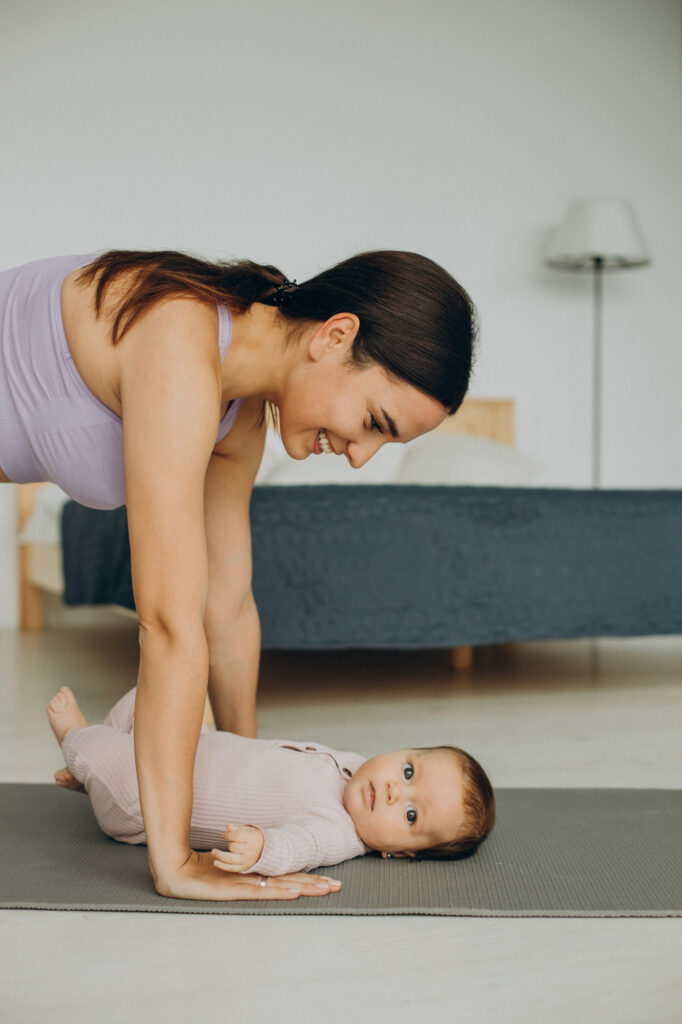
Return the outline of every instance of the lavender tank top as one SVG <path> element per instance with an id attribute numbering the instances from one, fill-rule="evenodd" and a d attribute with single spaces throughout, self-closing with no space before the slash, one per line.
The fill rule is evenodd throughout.
<path id="1" fill-rule="evenodd" d="M 76 367 L 67 344 L 61 312 L 61 287 L 69 272 L 87 265 L 95 258 L 94 254 L 41 260 L 0 273 L 0 467 L 14 483 L 52 480 L 79 503 L 95 508 L 114 508 L 126 502 L 123 450 L 122 420 L 89 390 Z M 233 323 L 228 308 L 217 305 L 219 325 L 218 344 L 222 362 L 230 342 Z M 233 426 L 241 406 L 241 399 L 231 403 L 219 426 L 217 441 L 221 441 Z"/>

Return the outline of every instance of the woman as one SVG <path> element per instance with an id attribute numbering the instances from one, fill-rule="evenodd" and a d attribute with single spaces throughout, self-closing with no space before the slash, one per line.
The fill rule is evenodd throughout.
<path id="1" fill-rule="evenodd" d="M 277 409 L 283 444 L 294 459 L 325 453 L 345 456 L 353 467 L 360 468 L 387 440 L 407 441 L 433 428 L 459 407 L 469 385 L 476 314 L 467 293 L 440 267 L 421 256 L 399 251 L 360 254 L 296 286 L 275 268 L 247 262 L 214 264 L 177 253 L 112 252 L 100 256 L 44 260 L 0 274 L 0 481 L 52 480 L 82 503 L 101 508 L 127 503 L 134 594 L 141 627 L 135 753 L 151 870 L 158 893 L 179 898 L 227 899 L 247 897 L 292 898 L 291 888 L 320 895 L 334 887 L 310 876 L 269 880 L 266 888 L 215 870 L 209 855 L 189 850 L 193 766 L 207 686 L 218 729 L 256 736 L 255 704 L 260 642 L 259 620 L 252 593 L 249 500 L 264 445 L 266 403 Z"/>

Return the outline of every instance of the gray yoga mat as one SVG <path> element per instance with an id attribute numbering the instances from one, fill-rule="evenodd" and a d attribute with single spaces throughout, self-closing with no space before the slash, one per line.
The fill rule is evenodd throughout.
<path id="1" fill-rule="evenodd" d="M 52 785 L 0 784 L 0 908 L 237 914 L 428 915 L 574 917 L 643 917 L 680 916 L 682 905 L 682 875 L 679 852 L 682 846 L 682 790 L 506 789 L 498 790 L 498 825 L 474 857 L 457 862 L 383 860 L 375 854 L 322 870 L 344 882 L 339 894 L 289 901 L 194 902 L 161 898 L 153 889 L 147 867 L 146 848 L 121 845 L 101 835 L 86 797 Z"/>

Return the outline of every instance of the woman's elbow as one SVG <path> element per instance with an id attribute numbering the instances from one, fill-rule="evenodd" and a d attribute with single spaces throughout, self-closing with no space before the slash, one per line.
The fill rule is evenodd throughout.
<path id="1" fill-rule="evenodd" d="M 139 622 L 138 639 L 141 652 L 151 645 L 160 645 L 171 648 L 189 648 L 206 647 L 206 635 L 202 619 L 197 616 L 177 614 L 170 614 L 162 610 L 147 610 L 147 612 L 139 612 Z"/>

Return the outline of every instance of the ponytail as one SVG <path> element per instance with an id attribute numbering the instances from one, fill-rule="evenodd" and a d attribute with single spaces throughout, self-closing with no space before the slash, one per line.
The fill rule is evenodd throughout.
<path id="1" fill-rule="evenodd" d="M 339 312 L 354 313 L 361 322 L 350 357 L 359 366 L 377 362 L 393 375 L 439 401 L 451 415 L 459 408 L 469 386 L 477 334 L 477 313 L 469 296 L 459 283 L 438 264 L 420 255 L 401 251 L 377 251 L 358 254 L 296 286 L 276 267 L 246 260 L 214 263 L 173 251 L 155 252 L 113 251 L 103 254 L 81 272 L 80 279 L 96 283 L 96 313 L 100 314 L 104 295 L 111 282 L 123 272 L 132 272 L 131 281 L 115 315 L 111 334 L 115 345 L 148 309 L 163 298 L 189 294 L 205 302 L 225 305 L 239 315 L 256 302 L 278 307 L 281 314 L 292 323 L 324 322 Z"/>
<path id="2" fill-rule="evenodd" d="M 233 312 L 243 313 L 255 302 L 266 302 L 287 279 L 275 266 L 263 265 L 247 260 L 215 263 L 173 251 L 152 252 L 112 250 L 103 254 L 80 272 L 79 279 L 87 283 L 97 281 L 95 299 L 96 314 L 100 315 L 105 294 L 110 284 L 121 274 L 132 272 L 132 279 L 125 296 L 116 311 L 112 327 L 112 340 L 115 345 L 121 340 L 139 318 L 160 300 L 173 296 L 190 295 L 209 303 L 228 305 Z"/>

